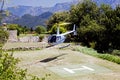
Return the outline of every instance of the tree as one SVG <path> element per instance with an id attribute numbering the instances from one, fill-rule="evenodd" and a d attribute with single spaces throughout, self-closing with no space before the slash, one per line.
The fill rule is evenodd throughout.
<path id="1" fill-rule="evenodd" d="M 4 5 L 5 1 L 6 0 L 2 0 L 0 1 L 1 3 L 1 7 L 0 12 L 4 11 L 3 10 Z"/>
<path id="2" fill-rule="evenodd" d="M 19 37 L 19 34 L 24 33 L 29 31 L 29 30 L 26 26 L 24 27 L 20 26 L 22 25 L 14 24 L 8 24 L 7 26 L 8 30 L 17 30 L 17 34 Z"/>
<path id="3" fill-rule="evenodd" d="M 48 25 L 47 29 L 50 30 L 55 23 L 64 22 L 68 21 L 69 19 L 69 12 L 58 12 L 54 14 L 49 18 L 49 20 L 47 22 L 47 27 Z"/>
<path id="4" fill-rule="evenodd" d="M 93 48 L 100 52 L 104 53 L 105 52 L 109 52 L 113 50 L 114 49 L 120 49 L 120 31 L 120 6 L 118 6 L 114 9 L 109 5 L 103 4 L 102 3 L 100 7 L 94 2 L 91 1 L 93 0 L 86 0 L 81 3 L 76 4 L 78 5 L 73 5 L 69 11 L 67 12 L 68 14 L 57 13 L 52 16 L 48 21 L 48 27 L 51 33 L 56 33 L 56 26 L 53 24 L 57 23 L 67 21 L 71 23 L 72 24 L 68 27 L 67 25 L 68 30 L 69 29 L 73 28 L 72 27 L 71 25 L 76 24 L 77 28 L 77 32 L 78 34 L 76 38 L 74 40 L 82 43 L 86 46 L 91 47 L 91 45 L 95 45 L 94 46 Z M 66 18 L 65 14 L 66 16 L 67 14 L 67 20 Z M 71 39 L 71 36 L 68 36 L 68 38 L 70 37 Z"/>
<path id="5" fill-rule="evenodd" d="M 37 26 L 35 30 L 36 32 L 36 33 L 40 34 L 46 32 L 46 28 L 43 26 Z"/>
<path id="6" fill-rule="evenodd" d="M 22 27 L 22 32 L 23 34 L 29 32 L 30 30 L 30 29 L 26 27 L 28 26 L 23 26 L 25 27 Z"/>
<path id="7" fill-rule="evenodd" d="M 51 34 L 56 34 L 57 32 L 57 28 L 59 25 L 60 33 L 62 33 L 66 32 L 66 30 L 65 25 L 60 26 L 60 25 L 56 23 L 56 24 L 53 25 L 50 31 Z"/>
<path id="8" fill-rule="evenodd" d="M 33 31 L 34 31 L 32 26 L 30 29 L 31 34 Z"/>
<path id="9" fill-rule="evenodd" d="M 3 17 L 2 18 L 3 14 L 3 10 L 4 4 L 4 0 L 0 0 L 1 5 L 0 9 L 1 7 L 0 12 L 0 23 L 1 25 L 1 21 Z"/>
<path id="10" fill-rule="evenodd" d="M 112 31 L 113 33 L 112 43 L 113 49 L 117 49 L 120 50 L 120 45 L 119 47 L 120 43 L 120 36 L 119 38 L 120 34 L 120 6 L 117 6 L 115 10 L 114 9 L 114 13 L 113 18 L 115 22 L 114 26 L 115 25 Z"/>
<path id="11" fill-rule="evenodd" d="M 3 24 L 1 22 L 4 17 L 9 16 L 9 11 L 6 10 L 6 11 L 3 9 L 6 1 L 8 0 L 0 0 L 0 6 L 1 4 L 0 9 L 0 24 Z"/>
<path id="12" fill-rule="evenodd" d="M 81 25 L 80 26 L 81 21 L 83 21 L 84 20 L 84 16 L 89 15 L 90 17 L 90 19 L 95 20 L 97 19 L 99 14 L 98 13 L 99 9 L 95 3 L 89 0 L 86 0 L 81 3 L 76 4 L 78 5 L 73 5 L 70 10 L 70 18 L 69 18 L 71 23 L 76 24 L 79 28 Z"/>

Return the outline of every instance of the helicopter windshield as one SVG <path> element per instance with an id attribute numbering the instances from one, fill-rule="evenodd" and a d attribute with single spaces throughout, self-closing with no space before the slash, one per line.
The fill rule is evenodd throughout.
<path id="1" fill-rule="evenodd" d="M 51 36 L 48 42 L 52 43 L 55 42 L 56 42 L 56 36 Z"/>

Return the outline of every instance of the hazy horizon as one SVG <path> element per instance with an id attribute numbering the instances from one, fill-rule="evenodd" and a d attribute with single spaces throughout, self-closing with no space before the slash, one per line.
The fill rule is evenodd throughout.
<path id="1" fill-rule="evenodd" d="M 55 5 L 56 3 L 60 3 L 69 2 L 76 1 L 74 0 L 9 0 L 5 2 L 5 7 L 9 7 L 7 6 L 12 7 L 22 5 L 27 6 L 40 7 L 38 6 L 47 7 L 51 7 Z"/>

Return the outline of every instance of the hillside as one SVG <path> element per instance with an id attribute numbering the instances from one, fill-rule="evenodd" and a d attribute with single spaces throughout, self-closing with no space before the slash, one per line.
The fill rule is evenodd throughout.
<path id="1" fill-rule="evenodd" d="M 45 21 L 54 13 L 56 12 L 67 11 L 69 10 L 71 6 L 77 4 L 78 2 L 82 2 L 84 0 L 73 0 L 72 2 L 58 3 L 54 6 L 52 7 L 41 7 L 41 6 L 39 7 L 25 6 L 9 7 L 6 9 L 11 13 L 10 16 L 7 17 L 2 20 L 2 22 L 13 23 L 23 25 L 23 26 L 34 27 L 37 25 L 45 25 Z M 120 0 L 91 0 L 97 3 L 97 5 L 104 4 L 102 3 L 108 4 L 112 6 L 112 8 L 115 8 L 119 3 L 120 5 Z M 44 17 L 41 16 L 45 15 L 44 16 Z"/>
<path id="2" fill-rule="evenodd" d="M 19 5 L 21 6 L 13 7 L 8 7 L 7 10 L 11 12 L 13 14 L 17 16 L 23 16 L 25 14 L 29 14 L 35 16 L 37 16 L 45 12 L 52 12 L 52 13 L 60 11 L 65 11 L 70 9 L 71 5 L 73 5 L 79 2 L 82 2 L 82 0 L 73 0 L 72 2 L 58 3 L 52 7 L 40 7 L 42 6 L 38 7 L 26 6 Z M 114 9 L 119 3 L 120 5 L 120 0 L 91 0 L 97 3 L 99 5 L 103 3 L 108 4 L 112 6 Z"/>
<path id="3" fill-rule="evenodd" d="M 60 11 L 64 11 L 69 10 L 72 4 L 71 2 L 66 3 L 68 2 L 64 3 L 59 3 L 52 7 L 47 7 L 49 8 L 45 7 L 47 8 L 39 7 L 25 6 L 9 7 L 6 9 L 11 12 L 11 13 L 20 17 L 26 14 L 29 14 L 33 16 L 38 16 L 44 13 L 45 12 L 51 12 L 52 13 Z"/>
<path id="4" fill-rule="evenodd" d="M 120 0 L 92 0 L 94 1 L 99 5 L 105 3 L 103 4 L 108 4 L 112 6 L 112 8 L 114 8 L 118 5 L 120 4 Z"/>
<path id="5" fill-rule="evenodd" d="M 16 17 L 12 15 L 10 15 L 10 16 L 5 18 L 3 21 L 4 22 L 9 23 L 18 24 L 23 26 L 32 27 L 36 27 L 38 25 L 45 25 L 46 20 L 53 14 L 50 12 L 46 12 L 38 16 L 33 16 L 29 14 L 26 14 L 21 17 Z"/>

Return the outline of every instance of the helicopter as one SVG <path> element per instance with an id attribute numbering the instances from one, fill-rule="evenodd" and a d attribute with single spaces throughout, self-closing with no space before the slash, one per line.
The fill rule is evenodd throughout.
<path id="1" fill-rule="evenodd" d="M 51 46 L 57 45 L 63 43 L 64 42 L 66 38 L 65 35 L 72 33 L 74 33 L 74 35 L 77 35 L 76 30 L 75 31 L 76 27 L 74 23 L 73 30 L 60 34 L 60 30 L 58 25 L 57 29 L 57 33 L 49 36 L 48 39 L 48 44 Z M 68 22 L 67 24 L 69 24 Z"/>

